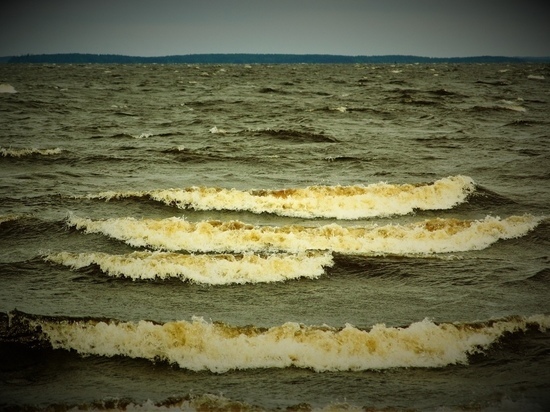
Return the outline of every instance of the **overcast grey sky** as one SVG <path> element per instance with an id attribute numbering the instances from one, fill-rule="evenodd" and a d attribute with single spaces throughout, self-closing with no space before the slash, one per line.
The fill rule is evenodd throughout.
<path id="1" fill-rule="evenodd" d="M 101 53 L 149 56 L 201 53 L 310 53 L 357 55 L 404 54 L 440 57 L 488 55 L 525 56 L 550 56 L 550 0 L 538 0 L 95 0 L 91 1 L 69 0 L 4 0 L 1 7 L 0 38 L 0 56 L 51 53 Z"/>

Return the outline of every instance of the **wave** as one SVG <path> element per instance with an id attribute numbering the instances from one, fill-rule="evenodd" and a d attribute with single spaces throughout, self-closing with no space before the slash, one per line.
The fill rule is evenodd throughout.
<path id="1" fill-rule="evenodd" d="M 93 139 L 101 139 L 105 138 L 120 139 L 147 139 L 153 137 L 162 137 L 171 136 L 174 134 L 170 132 L 163 133 L 159 133 L 143 132 L 139 134 L 122 133 L 118 133 L 107 135 L 95 135 L 90 137 Z"/>
<path id="2" fill-rule="evenodd" d="M 23 407 L 9 407 L 5 410 L 32 412 L 57 411 L 61 412 L 92 411 L 110 412 L 119 411 L 137 412 L 154 411 L 209 412 L 222 412 L 226 411 L 239 412 L 266 412 L 270 411 L 275 412 L 276 409 L 270 408 L 265 408 L 244 402 L 231 399 L 221 395 L 206 393 L 198 395 L 194 394 L 182 396 L 172 396 L 160 402 L 155 402 L 149 399 L 144 401 L 136 401 L 126 398 L 110 398 L 87 403 L 73 404 L 68 404 L 58 403 L 49 405 L 45 408 L 32 405 L 26 405 Z M 350 412 L 361 412 L 362 408 L 352 408 L 347 404 L 333 404 L 318 411 L 337 412 L 344 409 Z M 303 410 L 303 404 L 289 407 L 288 411 Z M 307 411 L 313 411 L 312 406 L 308 405 Z"/>
<path id="3" fill-rule="evenodd" d="M 305 131 L 289 129 L 261 129 L 255 130 L 251 129 L 246 131 L 246 134 L 249 134 L 253 136 L 266 136 L 276 138 L 280 140 L 298 143 L 336 143 L 339 141 L 335 138 L 321 133 L 317 133 L 309 131 Z"/>
<path id="4" fill-rule="evenodd" d="M 470 110 L 474 112 L 500 111 L 526 112 L 527 110 L 526 108 L 520 105 L 517 105 L 506 101 L 501 104 L 483 106 L 479 105 L 474 106 Z"/>
<path id="5" fill-rule="evenodd" d="M 22 217 L 22 215 L 12 214 L 8 214 L 6 215 L 0 215 L 0 224 L 7 222 L 15 221 L 21 219 Z"/>
<path id="6" fill-rule="evenodd" d="M 3 83 L 1 84 L 0 85 L 0 94 L 4 94 L 4 93 L 8 94 L 12 94 L 17 93 L 16 89 L 11 85 L 9 84 Z"/>
<path id="7" fill-rule="evenodd" d="M 475 323 L 436 323 L 427 319 L 402 327 L 389 327 L 384 324 L 376 324 L 369 330 L 361 329 L 347 323 L 342 329 L 325 326 L 308 326 L 293 322 L 267 328 L 251 326 L 233 326 L 222 323 L 208 322 L 198 316 L 189 321 L 182 320 L 159 323 L 150 321 L 126 322 L 108 319 L 45 317 L 13 311 L 2 315 L 0 329 L 2 340 L 46 346 L 77 352 L 82 355 L 119 356 L 167 362 L 189 370 L 222 373 L 237 369 L 280 368 L 294 367 L 311 369 L 318 372 L 329 371 L 352 371 L 397 368 L 439 368 L 455 364 L 468 364 L 469 356 L 483 353 L 503 337 L 532 330 L 546 332 L 550 326 L 550 315 L 517 316 Z"/>
<path id="8" fill-rule="evenodd" d="M 210 151 L 209 148 L 198 149 L 194 150 L 183 146 L 179 146 L 161 151 L 164 153 L 174 155 L 174 158 L 178 161 L 188 163 L 197 163 L 202 164 L 205 162 L 225 162 L 229 160 L 235 159 L 224 153 L 220 153 L 217 151 Z M 129 193 L 130 198 L 136 196 L 140 197 L 143 195 L 138 192 Z M 90 195 L 89 198 L 101 198 L 101 196 Z M 114 196 L 117 197 L 129 197 L 127 196 Z M 115 192 L 106 192 L 110 194 Z"/>
<path id="9" fill-rule="evenodd" d="M 288 94 L 288 92 L 284 90 L 276 89 L 269 87 L 264 87 L 259 90 L 259 93 L 267 93 L 284 94 Z"/>
<path id="10" fill-rule="evenodd" d="M 90 233 L 100 233 L 125 242 L 131 246 L 173 251 L 216 252 L 285 251 L 293 253 L 310 250 L 330 250 L 337 253 L 375 255 L 380 254 L 423 255 L 484 249 L 500 239 L 508 239 L 520 237 L 536 227 L 542 219 L 531 215 L 513 216 L 504 219 L 488 216 L 482 220 L 434 219 L 403 225 L 367 226 L 343 227 L 337 224 L 331 224 L 318 227 L 307 227 L 295 225 L 277 227 L 273 226 L 254 226 L 238 221 L 225 221 L 211 220 L 194 223 L 175 217 L 160 220 L 127 218 L 116 218 L 101 220 L 92 220 L 71 215 L 66 219 L 69 226 Z"/>
<path id="11" fill-rule="evenodd" d="M 149 399 L 142 401 L 136 401 L 126 398 L 109 398 L 88 403 L 72 404 L 57 403 L 49 405 L 45 408 L 32 405 L 26 405 L 20 408 L 15 407 L 6 409 L 11 411 L 22 410 L 26 412 L 63 411 L 127 411 L 131 412 L 152 411 L 212 412 L 279 412 L 284 411 L 291 412 L 295 411 L 314 412 L 365 412 L 412 411 L 417 409 L 397 409 L 387 406 L 378 407 L 369 405 L 359 406 L 346 402 L 333 401 L 326 405 L 318 406 L 302 402 L 295 405 L 289 405 L 285 409 L 261 406 L 229 398 L 223 395 L 205 393 L 203 394 L 190 394 L 183 396 L 172 396 L 167 399 L 155 402 Z M 453 409 L 442 407 L 433 410 L 450 411 L 470 411 L 485 412 L 506 411 L 510 412 L 519 411 L 541 412 L 545 411 L 544 406 L 538 402 L 526 399 L 513 400 L 502 394 L 502 397 L 491 402 L 478 405 L 474 402 L 470 402 L 466 405 L 457 406 Z"/>
<path id="12" fill-rule="evenodd" d="M 62 153 L 64 149 L 56 148 L 43 149 L 33 148 L 22 148 L 18 149 L 12 148 L 0 148 L 0 156 L 4 157 L 17 158 L 36 155 L 46 156 L 57 155 Z"/>
<path id="13" fill-rule="evenodd" d="M 345 156 L 328 156 L 323 159 L 324 160 L 328 162 L 360 162 L 358 163 L 365 161 L 366 159 L 359 157 L 351 156 L 347 156 L 343 155 Z"/>
<path id="14" fill-rule="evenodd" d="M 505 126 L 513 126 L 526 127 L 538 125 L 546 125 L 549 123 L 545 121 L 530 120 L 524 119 L 516 119 L 511 122 L 504 125 Z"/>
<path id="15" fill-rule="evenodd" d="M 154 252 L 143 251 L 122 255 L 115 255 L 104 253 L 73 253 L 63 252 L 44 256 L 44 260 L 77 269 L 97 264 L 102 271 L 114 277 L 128 277 L 134 280 L 141 279 L 163 279 L 174 277 L 198 283 L 217 285 L 269 282 L 277 282 L 304 277 L 314 279 L 320 277 L 324 272 L 324 267 L 330 267 L 334 264 L 331 253 L 311 252 L 305 252 L 294 255 L 284 254 L 275 254 L 264 256 L 248 254 L 238 256 L 232 255 L 186 255 L 174 253 Z"/>
<path id="16" fill-rule="evenodd" d="M 184 209 L 189 208 L 197 210 L 230 210 L 247 211 L 255 213 L 272 213 L 282 216 L 308 218 L 322 218 L 355 219 L 408 214 L 416 210 L 438 210 L 449 209 L 465 201 L 475 189 L 475 183 L 470 177 L 457 175 L 441 179 L 429 184 L 396 184 L 380 183 L 364 186 L 320 186 L 275 190 L 242 190 L 202 187 L 193 187 L 185 189 L 172 189 L 148 191 L 120 192 L 104 192 L 94 195 L 87 195 L 91 199 L 103 199 L 107 200 L 131 197 L 145 197 Z"/>

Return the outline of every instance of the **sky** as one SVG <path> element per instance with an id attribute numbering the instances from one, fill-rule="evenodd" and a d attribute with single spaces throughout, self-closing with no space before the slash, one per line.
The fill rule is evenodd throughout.
<path id="1" fill-rule="evenodd" d="M 136 56 L 158 56 L 203 53 L 274 53 L 307 54 L 371 55 L 401 54 L 434 57 L 457 57 L 487 55 L 512 56 L 550 56 L 550 1 L 546 0 L 92 0 L 3 0 L 0 10 L 0 56 L 31 54 L 78 53 L 117 54 Z"/>

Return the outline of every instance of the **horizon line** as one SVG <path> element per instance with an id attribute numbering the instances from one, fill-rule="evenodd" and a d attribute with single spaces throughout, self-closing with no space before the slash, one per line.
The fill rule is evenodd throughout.
<path id="1" fill-rule="evenodd" d="M 326 56 L 349 57 L 382 57 L 393 56 L 414 57 L 436 59 L 466 58 L 489 57 L 522 58 L 532 58 L 537 59 L 546 58 L 550 58 L 550 54 L 542 56 L 528 55 L 485 54 L 477 54 L 458 56 L 460 55 L 438 56 L 434 56 L 418 54 L 389 53 L 379 54 L 348 54 L 326 53 L 314 52 L 316 53 L 300 53 L 278 52 L 206 52 L 184 53 L 150 55 L 128 54 L 108 52 L 102 52 L 98 53 L 90 52 L 48 52 L 46 53 L 30 53 L 12 54 L 0 56 L 1 58 L 12 57 L 35 56 L 60 55 L 95 55 L 130 57 L 147 58 L 158 58 L 178 56 L 213 55 L 278 55 L 301 56 Z"/>
<path id="2" fill-rule="evenodd" d="M 434 57 L 415 55 L 392 54 L 378 55 L 344 55 L 315 53 L 307 54 L 279 53 L 202 53 L 156 56 L 138 56 L 119 54 L 87 53 L 47 53 L 45 54 L 30 54 L 0 57 L 0 64 L 400 64 L 461 63 L 465 64 L 504 63 L 550 63 L 550 56 L 540 57 L 531 57 L 486 55 L 459 57 Z"/>

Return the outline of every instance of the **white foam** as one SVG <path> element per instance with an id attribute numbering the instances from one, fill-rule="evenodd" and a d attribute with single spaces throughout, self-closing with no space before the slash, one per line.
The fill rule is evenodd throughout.
<path id="1" fill-rule="evenodd" d="M 133 246 L 172 251 L 217 252 L 284 251 L 295 253 L 310 250 L 327 250 L 347 254 L 397 254 L 402 255 L 459 252 L 484 249 L 500 239 L 508 239 L 522 236 L 537 226 L 542 219 L 529 215 L 511 216 L 504 219 L 488 216 L 482 220 L 469 221 L 454 219 L 431 219 L 405 225 L 365 226 L 345 227 L 335 224 L 331 224 L 317 227 L 291 226 L 255 226 L 236 221 L 205 221 L 193 223 L 175 217 L 161 220 L 125 218 L 94 220 L 72 216 L 68 216 L 68 224 L 89 233 L 100 233 L 123 241 Z"/>
<path id="2" fill-rule="evenodd" d="M 151 137 L 155 135 L 154 134 L 146 132 L 144 132 L 139 135 L 133 136 L 134 138 L 139 139 L 146 139 Z"/>
<path id="3" fill-rule="evenodd" d="M 348 324 L 342 329 L 311 326 L 290 322 L 267 329 L 254 327 L 236 327 L 218 323 L 210 323 L 201 318 L 194 318 L 190 321 L 177 321 L 158 324 L 149 321 L 129 322 L 80 321 L 68 322 L 37 320 L 30 322 L 36 327 L 40 327 L 44 338 L 55 348 L 74 350 L 83 355 L 121 356 L 167 361 L 184 368 L 196 371 L 207 370 L 218 373 L 236 369 L 300 367 L 318 371 L 342 371 L 412 367 L 435 368 L 455 364 L 467 364 L 469 355 L 485 351 L 504 334 L 525 331 L 532 325 L 546 331 L 550 326 L 550 315 L 537 315 L 529 317 L 516 317 L 473 325 L 444 323 L 438 324 L 426 319 L 404 328 L 388 327 L 383 324 L 374 325 L 370 330 L 362 330 Z"/>
<path id="4" fill-rule="evenodd" d="M 527 110 L 525 107 L 515 104 L 515 102 L 506 100 L 502 100 L 502 103 L 504 103 L 498 107 L 513 111 L 520 112 L 526 112 Z"/>
<path id="5" fill-rule="evenodd" d="M 0 84 L 0 94 L 4 94 L 2 93 L 8 94 L 12 94 L 17 93 L 17 92 L 13 86 L 9 84 L 7 84 L 3 83 L 5 84 Z"/>
<path id="6" fill-rule="evenodd" d="M 366 186 L 314 186 L 301 189 L 259 190 L 242 191 L 234 189 L 199 187 L 180 189 L 157 190 L 146 192 L 105 192 L 87 197 L 107 199 L 141 196 L 147 196 L 154 200 L 182 208 L 192 208 L 198 210 L 241 210 L 256 213 L 271 213 L 283 216 L 306 218 L 324 218 L 355 219 L 408 214 L 416 210 L 438 210 L 449 209 L 465 201 L 475 189 L 475 183 L 470 177 L 458 175 L 441 179 L 429 184 L 422 185 L 377 183 Z"/>
<path id="7" fill-rule="evenodd" d="M 21 215 L 13 214 L 8 214 L 6 215 L 0 215 L 0 224 L 20 219 L 22 217 Z"/>
<path id="8" fill-rule="evenodd" d="M 227 133 L 226 130 L 220 129 L 216 126 L 215 126 L 210 129 L 209 130 L 210 133 L 215 134 L 223 134 Z"/>
<path id="9" fill-rule="evenodd" d="M 155 252 L 136 252 L 125 255 L 113 255 L 105 253 L 74 253 L 62 252 L 45 256 L 45 260 L 77 269 L 97 264 L 103 272 L 116 277 L 128 277 L 134 279 L 151 279 L 158 278 L 163 279 L 174 277 L 195 282 L 214 285 L 227 284 L 237 284 L 267 282 L 279 282 L 302 277 L 313 278 L 319 278 L 324 272 L 324 267 L 330 267 L 334 264 L 331 253 L 311 252 L 306 252 L 294 255 L 284 254 L 275 254 L 264 256 L 246 254 L 241 256 L 227 255 L 186 255 L 173 253 Z"/>
<path id="10" fill-rule="evenodd" d="M 48 149 L 28 148 L 22 148 L 18 149 L 14 148 L 5 148 L 1 147 L 0 150 L 0 155 L 4 157 L 16 157 L 16 158 L 34 155 L 38 154 L 44 156 L 56 155 L 61 154 L 63 150 L 59 148 Z"/>

